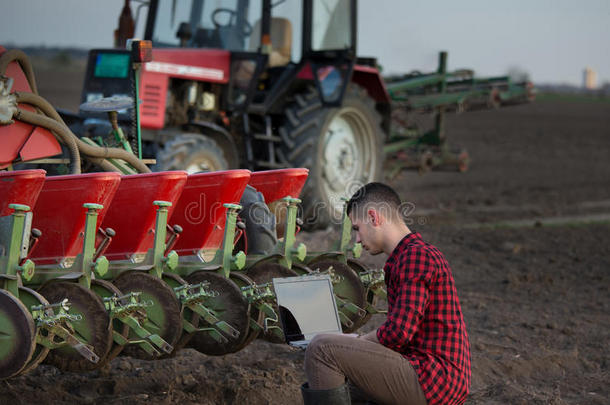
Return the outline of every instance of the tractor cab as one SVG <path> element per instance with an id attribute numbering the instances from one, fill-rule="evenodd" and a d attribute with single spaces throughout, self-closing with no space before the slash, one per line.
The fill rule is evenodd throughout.
<path id="1" fill-rule="evenodd" d="M 257 104 L 257 108 L 267 110 L 284 87 L 297 77 L 314 80 L 323 103 L 339 105 L 352 70 L 356 52 L 356 4 L 354 0 L 308 0 L 300 2 L 281 0 L 193 0 L 187 1 L 165 0 L 153 0 L 148 3 L 148 10 L 144 33 L 144 38 L 152 41 L 154 49 L 175 48 L 205 50 L 222 50 L 230 52 L 231 60 L 227 105 L 228 109 L 245 109 L 252 103 Z M 262 90 L 257 92 L 257 82 L 262 78 L 264 82 Z"/>

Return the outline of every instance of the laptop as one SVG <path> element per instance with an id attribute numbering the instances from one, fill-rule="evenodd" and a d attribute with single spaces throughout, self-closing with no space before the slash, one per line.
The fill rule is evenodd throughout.
<path id="1" fill-rule="evenodd" d="M 305 349 L 314 336 L 320 333 L 343 333 L 333 291 L 331 279 L 328 274 L 314 274 L 295 277 L 279 278 L 273 278 L 273 284 L 279 309 L 279 315 L 286 340 L 289 345 Z"/>

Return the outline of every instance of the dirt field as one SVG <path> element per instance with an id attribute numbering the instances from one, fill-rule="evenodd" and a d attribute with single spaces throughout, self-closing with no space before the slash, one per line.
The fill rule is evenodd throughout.
<path id="1" fill-rule="evenodd" d="M 610 223 L 610 103 L 592 103 L 539 101 L 531 105 L 451 116 L 447 126 L 451 141 L 467 148 L 473 161 L 469 173 L 435 172 L 420 176 L 412 172 L 402 174 L 391 181 L 403 198 L 416 206 L 411 226 L 444 252 L 453 270 L 472 346 L 472 386 L 468 404 L 606 404 L 610 402 Z M 170 360 L 147 362 L 120 356 L 106 369 L 82 375 L 59 372 L 46 365 L 25 376 L 0 382 L 0 403 L 117 403 L 285 404 L 300 403 L 299 385 L 304 381 L 302 351 L 258 341 L 241 352 L 225 357 L 208 357 L 189 349 Z M 56 105 L 74 109 L 78 102 L 79 78 L 47 91 Z M 328 239 L 328 231 L 300 236 L 310 249 L 323 249 L 319 242 Z M 365 256 L 363 260 L 371 266 L 381 267 L 385 258 Z M 383 321 L 375 317 L 363 330 L 371 330 Z M 40 79 L 43 96 L 47 90 Z"/>

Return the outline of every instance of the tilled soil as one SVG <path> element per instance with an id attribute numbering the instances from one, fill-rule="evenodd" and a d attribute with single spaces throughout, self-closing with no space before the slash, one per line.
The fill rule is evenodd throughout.
<path id="1" fill-rule="evenodd" d="M 449 117 L 447 128 L 451 141 L 467 148 L 473 161 L 468 173 L 434 172 L 421 176 L 411 171 L 389 180 L 405 200 L 413 203 L 415 209 L 410 218 L 411 226 L 445 253 L 452 267 L 469 334 L 472 352 L 472 388 L 467 404 L 605 404 L 610 402 L 609 376 L 610 308 L 610 164 L 610 103 L 538 102 L 534 104 Z M 187 348 L 171 359 L 148 362 L 121 356 L 104 369 L 84 374 L 63 373 L 44 364 L 30 374 L 0 382 L 0 403 L 186 403 L 216 404 L 227 403 L 272 404 L 300 403 L 299 386 L 304 380 L 302 351 L 257 340 L 241 352 L 223 357 L 209 357 Z M 311 251 L 324 249 L 324 243 L 334 236 L 332 230 L 298 235 Z M 381 267 L 385 258 L 365 255 L 361 260 L 370 266 Z M 372 330 L 384 320 L 376 315 L 362 330 Z"/>

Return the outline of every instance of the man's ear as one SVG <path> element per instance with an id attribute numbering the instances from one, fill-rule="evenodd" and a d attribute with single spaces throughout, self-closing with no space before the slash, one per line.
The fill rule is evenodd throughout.
<path id="1" fill-rule="evenodd" d="M 367 215 L 370 222 L 372 226 L 377 226 L 381 225 L 382 221 L 382 218 L 378 211 L 370 207 L 367 211 Z"/>

